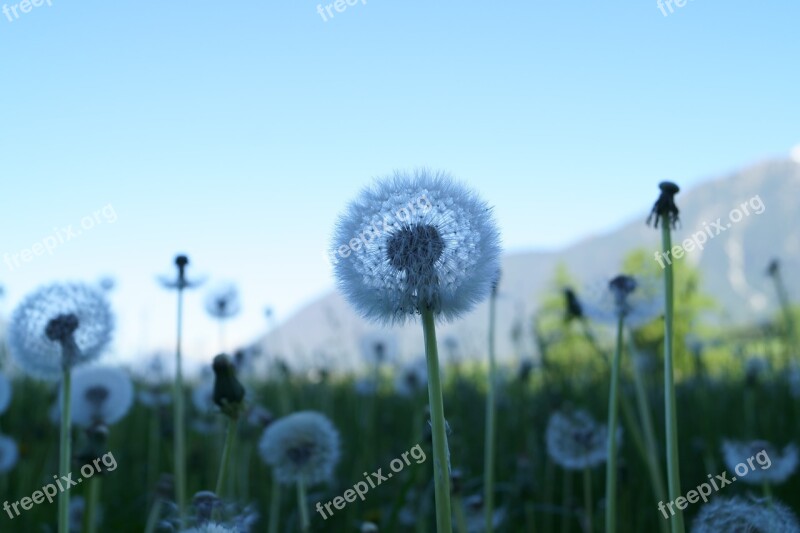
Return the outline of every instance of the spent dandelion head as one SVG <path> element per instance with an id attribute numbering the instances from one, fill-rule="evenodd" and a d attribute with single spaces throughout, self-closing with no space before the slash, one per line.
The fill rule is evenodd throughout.
<path id="1" fill-rule="evenodd" d="M 412 173 L 398 172 L 364 190 L 339 219 L 335 230 L 331 252 L 335 259 L 334 270 L 338 284 L 347 299 L 364 317 L 385 323 L 404 323 L 422 310 L 430 310 L 437 318 L 448 320 L 460 316 L 489 295 L 499 265 L 499 233 L 490 207 L 473 192 L 455 181 L 447 173 L 418 170 Z"/>
<path id="2" fill-rule="evenodd" d="M 12 396 L 12 385 L 10 380 L 0 371 L 0 415 L 2 415 L 8 408 L 10 404 Z"/>
<path id="3" fill-rule="evenodd" d="M 649 226 L 652 222 L 654 228 L 658 228 L 659 221 L 671 228 L 675 228 L 679 221 L 679 210 L 675 202 L 675 196 L 680 190 L 677 184 L 667 181 L 663 181 L 658 185 L 661 192 L 652 209 L 646 221 Z"/>
<path id="4" fill-rule="evenodd" d="M 15 467 L 19 459 L 19 451 L 16 442 L 11 438 L 0 434 L 0 475 L 8 472 Z"/>
<path id="5" fill-rule="evenodd" d="M 134 389 L 131 379 L 125 371 L 117 367 L 88 366 L 79 368 L 73 371 L 71 393 L 72 415 L 73 423 L 82 428 L 87 428 L 97 425 L 112 425 L 121 420 L 129 411 L 132 405 L 134 397 Z"/>
<path id="6" fill-rule="evenodd" d="M 10 352 L 16 363 L 27 373 L 33 377 L 52 380 L 59 379 L 64 369 L 96 359 L 110 342 L 113 326 L 113 316 L 108 303 L 100 291 L 91 285 L 75 283 L 47 285 L 27 296 L 13 313 L 8 332 L 8 344 Z"/>
<path id="7" fill-rule="evenodd" d="M 207 295 L 205 303 L 205 308 L 208 314 L 215 319 L 220 320 L 224 320 L 232 318 L 239 314 L 241 310 L 241 303 L 238 289 L 231 283 L 224 283 L 213 288 Z"/>
<path id="8" fill-rule="evenodd" d="M 158 280 L 165 289 L 174 289 L 180 291 L 189 288 L 194 288 L 199 286 L 203 283 L 203 279 L 197 280 L 190 280 L 187 276 L 186 271 L 190 261 L 186 255 L 181 254 L 175 257 L 174 262 L 177 269 L 177 273 L 176 277 L 163 276 L 159 276 Z"/>
<path id="9" fill-rule="evenodd" d="M 583 307 L 576 293 L 572 288 L 567 287 L 563 289 L 565 305 L 565 322 L 569 323 L 575 320 L 580 320 L 584 318 Z"/>
<path id="10" fill-rule="evenodd" d="M 708 533 L 731 532 L 756 533 L 797 533 L 800 529 L 800 523 L 790 509 L 782 503 L 774 499 L 763 501 L 736 496 L 732 498 L 717 498 L 703 505 L 692 524 L 692 533 Z"/>
<path id="11" fill-rule="evenodd" d="M 339 433 L 329 419 L 321 413 L 310 411 L 304 411 L 288 415 L 275 421 L 265 430 L 259 445 L 260 454 L 264 461 L 272 467 L 276 478 L 280 483 L 289 484 L 301 481 L 309 485 L 324 481 L 330 478 L 339 459 L 340 453 Z"/>
<path id="12" fill-rule="evenodd" d="M 744 441 L 724 440 L 722 446 L 723 458 L 729 472 L 737 472 L 737 478 L 748 484 L 760 485 L 766 482 L 772 484 L 781 484 L 794 474 L 798 465 L 798 449 L 796 445 L 790 444 L 781 449 L 767 441 L 762 440 Z M 737 465 L 747 465 L 747 472 L 743 474 L 736 470 Z M 749 458 L 754 467 L 750 468 L 748 460 Z"/>
<path id="13" fill-rule="evenodd" d="M 607 451 L 607 427 L 595 421 L 586 411 L 579 410 L 572 412 L 557 412 L 550 416 L 546 431 L 546 441 L 548 453 L 555 463 L 568 470 L 581 470 L 597 466 L 606 461 Z M 617 441 L 621 439 L 621 433 L 617 431 Z"/>
<path id="14" fill-rule="evenodd" d="M 407 363 L 395 373 L 395 390 L 402 396 L 413 396 L 427 389 L 427 362 L 423 355 Z"/>

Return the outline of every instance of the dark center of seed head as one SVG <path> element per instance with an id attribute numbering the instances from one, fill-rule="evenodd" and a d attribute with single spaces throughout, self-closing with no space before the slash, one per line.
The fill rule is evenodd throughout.
<path id="1" fill-rule="evenodd" d="M 101 386 L 94 386 L 86 390 L 85 396 L 89 403 L 98 408 L 107 400 L 109 396 L 109 391 L 107 387 Z"/>
<path id="2" fill-rule="evenodd" d="M 70 338 L 74 332 L 78 328 L 79 322 L 77 316 L 71 313 L 69 314 L 61 314 L 50 320 L 45 329 L 45 333 L 48 339 L 54 341 L 63 342 Z"/>
<path id="3" fill-rule="evenodd" d="M 292 462 L 298 465 L 304 465 L 311 457 L 314 447 L 313 443 L 302 443 L 287 450 L 287 455 Z"/>
<path id="4" fill-rule="evenodd" d="M 401 271 L 411 271 L 432 269 L 437 260 L 441 257 L 444 250 L 444 241 L 435 226 L 418 224 L 413 226 L 407 226 L 402 228 L 390 237 L 387 249 L 387 257 L 392 266 Z"/>

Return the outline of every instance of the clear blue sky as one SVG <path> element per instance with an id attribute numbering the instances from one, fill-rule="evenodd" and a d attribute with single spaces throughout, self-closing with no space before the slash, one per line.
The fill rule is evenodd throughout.
<path id="1" fill-rule="evenodd" d="M 17 18 L 0 13 L 0 213 L 4 219 L 0 254 L 18 252 L 110 204 L 115 215 L 44 255 L 13 269 L 0 262 L 0 281 L 7 291 L 3 312 L 8 313 L 26 292 L 47 281 L 115 276 L 119 285 L 112 298 L 120 323 L 115 352 L 122 359 L 172 343 L 173 298 L 154 283 L 155 274 L 172 272 L 171 259 L 178 250 L 189 254 L 197 274 L 237 281 L 243 291 L 244 313 L 230 326 L 231 339 L 250 340 L 266 327 L 262 309 L 270 303 L 282 319 L 333 285 L 324 253 L 337 213 L 373 176 L 420 165 L 447 169 L 474 186 L 495 206 L 507 249 L 556 248 L 594 232 L 606 231 L 649 208 L 660 180 L 668 178 L 686 186 L 768 157 L 785 156 L 800 139 L 798 3 L 694 0 L 665 18 L 652 0 L 619 2 L 483 2 L 370 0 L 351 6 L 325 23 L 311 0 L 136 3 L 52 0 L 23 14 L 16 0 Z M 190 356 L 207 358 L 217 349 L 216 330 L 201 308 L 203 290 L 188 298 L 187 334 Z"/>

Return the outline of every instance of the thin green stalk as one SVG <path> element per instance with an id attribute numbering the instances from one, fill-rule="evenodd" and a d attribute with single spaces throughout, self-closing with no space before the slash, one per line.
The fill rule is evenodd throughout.
<path id="1" fill-rule="evenodd" d="M 151 510 L 148 516 L 146 524 L 145 533 L 154 533 L 158 524 L 162 505 L 161 499 L 157 497 L 154 502 L 152 506 Z"/>
<path id="2" fill-rule="evenodd" d="M 278 533 L 280 509 L 281 505 L 281 491 L 280 485 L 274 475 L 271 490 L 269 512 L 269 526 L 268 533 Z"/>
<path id="3" fill-rule="evenodd" d="M 617 444 L 618 406 L 620 363 L 623 347 L 624 315 L 620 314 L 617 326 L 617 336 L 615 352 L 612 360 L 608 415 L 608 437 L 607 445 L 608 455 L 606 463 L 606 504 L 605 524 L 607 533 L 616 533 L 617 503 Z"/>
<path id="4" fill-rule="evenodd" d="M 586 517 L 586 532 L 590 533 L 594 530 L 593 525 L 593 507 L 592 488 L 591 471 L 588 466 L 584 468 L 584 474 L 583 478 L 584 484 L 584 501 Z"/>
<path id="5" fill-rule="evenodd" d="M 496 293 L 494 290 L 489 301 L 489 318 L 488 351 L 489 366 L 488 371 L 488 387 L 486 399 L 486 414 L 484 470 L 484 497 L 485 531 L 489 533 L 493 532 L 495 448 L 496 416 L 496 402 L 495 398 L 496 376 L 495 343 Z"/>
<path id="6" fill-rule="evenodd" d="M 96 533 L 97 529 L 97 511 L 99 504 L 99 499 L 101 483 L 101 479 L 97 474 L 89 480 L 89 489 L 87 501 L 87 509 L 85 527 L 85 531 L 88 533 Z"/>
<path id="7" fill-rule="evenodd" d="M 60 434 L 60 443 L 59 472 L 61 476 L 68 476 L 71 468 L 71 370 L 69 366 L 65 365 L 63 371 L 63 378 L 61 392 L 62 412 Z M 58 533 L 69 533 L 69 510 L 70 494 L 68 490 L 59 492 L 59 510 Z"/>
<path id="8" fill-rule="evenodd" d="M 182 522 L 184 516 L 186 500 L 186 472 L 185 449 L 183 385 L 181 348 L 182 325 L 183 292 L 180 287 L 178 290 L 177 321 L 176 362 L 176 372 L 174 386 L 174 396 L 173 400 L 174 410 L 174 464 L 176 497 L 179 516 Z"/>
<path id="9" fill-rule="evenodd" d="M 147 478 L 148 488 L 152 488 L 156 486 L 158 475 L 160 462 L 159 458 L 160 436 L 160 424 L 161 408 L 158 402 L 150 413 L 150 422 L 149 433 Z"/>
<path id="10" fill-rule="evenodd" d="M 665 326 L 664 341 L 664 374 L 666 439 L 668 482 L 669 498 L 674 501 L 681 496 L 681 491 L 678 444 L 678 434 L 673 362 L 673 335 L 674 299 L 674 275 L 672 262 L 667 262 L 664 269 L 665 295 L 665 311 L 664 322 Z M 670 224 L 666 220 L 662 225 L 662 247 L 665 254 L 670 253 L 672 249 Z M 671 521 L 672 533 L 684 533 L 685 529 L 682 511 L 678 509 Z"/>
<path id="11" fill-rule="evenodd" d="M 455 516 L 456 524 L 456 531 L 459 533 L 468 533 L 467 523 L 464 511 L 464 505 L 462 500 L 460 496 L 454 495 L 452 498 L 452 502 Z"/>
<path id="12" fill-rule="evenodd" d="M 297 482 L 297 494 L 300 522 L 300 528 L 303 533 L 309 531 L 310 523 L 307 505 L 305 485 L 303 478 L 301 476 Z"/>
<path id="13" fill-rule="evenodd" d="M 227 432 L 221 459 L 215 493 L 217 497 L 221 499 L 223 495 L 224 484 L 231 457 L 231 450 L 232 450 L 237 429 L 237 419 L 229 419 L 228 422 Z"/>
<path id="14" fill-rule="evenodd" d="M 562 533 L 569 533 L 572 519 L 572 475 L 571 471 L 563 470 L 564 478 L 562 490 L 562 504 L 563 512 L 561 526 Z"/>
<path id="15" fill-rule="evenodd" d="M 649 403 L 647 397 L 646 389 L 642 373 L 638 366 L 633 364 L 634 386 L 639 413 L 642 423 L 647 452 L 647 463 L 653 485 L 655 496 L 661 501 L 666 501 L 666 490 L 661 470 L 658 445 L 655 432 L 655 428 Z M 631 355 L 634 355 L 636 349 L 633 343 L 633 340 L 629 334 L 628 343 Z"/>
<path id="16" fill-rule="evenodd" d="M 432 311 L 428 308 L 421 310 L 427 364 L 429 399 L 432 428 L 434 476 L 437 529 L 437 533 L 452 533 L 451 519 L 449 455 L 445 425 L 444 409 L 435 328 L 434 316 Z"/>
<path id="17" fill-rule="evenodd" d="M 777 294 L 784 316 L 786 340 L 787 344 L 787 353 L 789 357 L 789 361 L 791 361 L 792 356 L 796 354 L 798 347 L 794 322 L 787 290 L 784 285 L 780 271 L 778 269 L 773 276 Z"/>

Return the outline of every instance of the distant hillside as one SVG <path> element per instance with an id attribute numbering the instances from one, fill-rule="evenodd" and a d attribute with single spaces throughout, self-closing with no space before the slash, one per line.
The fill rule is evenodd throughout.
<path id="1" fill-rule="evenodd" d="M 720 218 L 724 231 L 708 241 L 702 251 L 694 250 L 684 259 L 697 265 L 703 274 L 704 289 L 720 302 L 728 315 L 724 319 L 739 322 L 756 319 L 775 308 L 772 289 L 764 275 L 766 264 L 771 257 L 780 257 L 790 293 L 800 299 L 800 235 L 797 230 L 800 226 L 800 164 L 789 160 L 763 163 L 684 191 L 678 195 L 682 225 L 674 234 L 676 243 L 707 227 L 715 234 L 714 223 Z M 587 238 L 556 252 L 530 252 L 510 254 L 503 258 L 502 298 L 498 307 L 498 323 L 507 328 L 498 335 L 500 355 L 510 354 L 509 330 L 516 317 L 530 316 L 559 263 L 563 262 L 578 279 L 588 282 L 600 280 L 617 270 L 623 257 L 633 249 L 643 247 L 656 251 L 659 246 L 659 233 L 643 224 L 648 212 L 643 211 L 640 217 L 607 234 Z M 349 365 L 358 361 L 358 340 L 363 333 L 377 329 L 358 317 L 338 292 L 333 291 L 303 309 L 263 340 L 266 350 L 287 353 L 306 361 L 322 353 L 336 359 L 337 364 Z M 457 334 L 471 353 L 482 353 L 486 334 L 487 307 L 484 303 L 460 322 L 440 329 L 440 341 L 450 333 Z M 420 327 L 412 325 L 395 329 L 405 356 L 422 353 Z M 729 212 L 747 202 L 749 215 L 734 223 L 729 221 Z"/>

